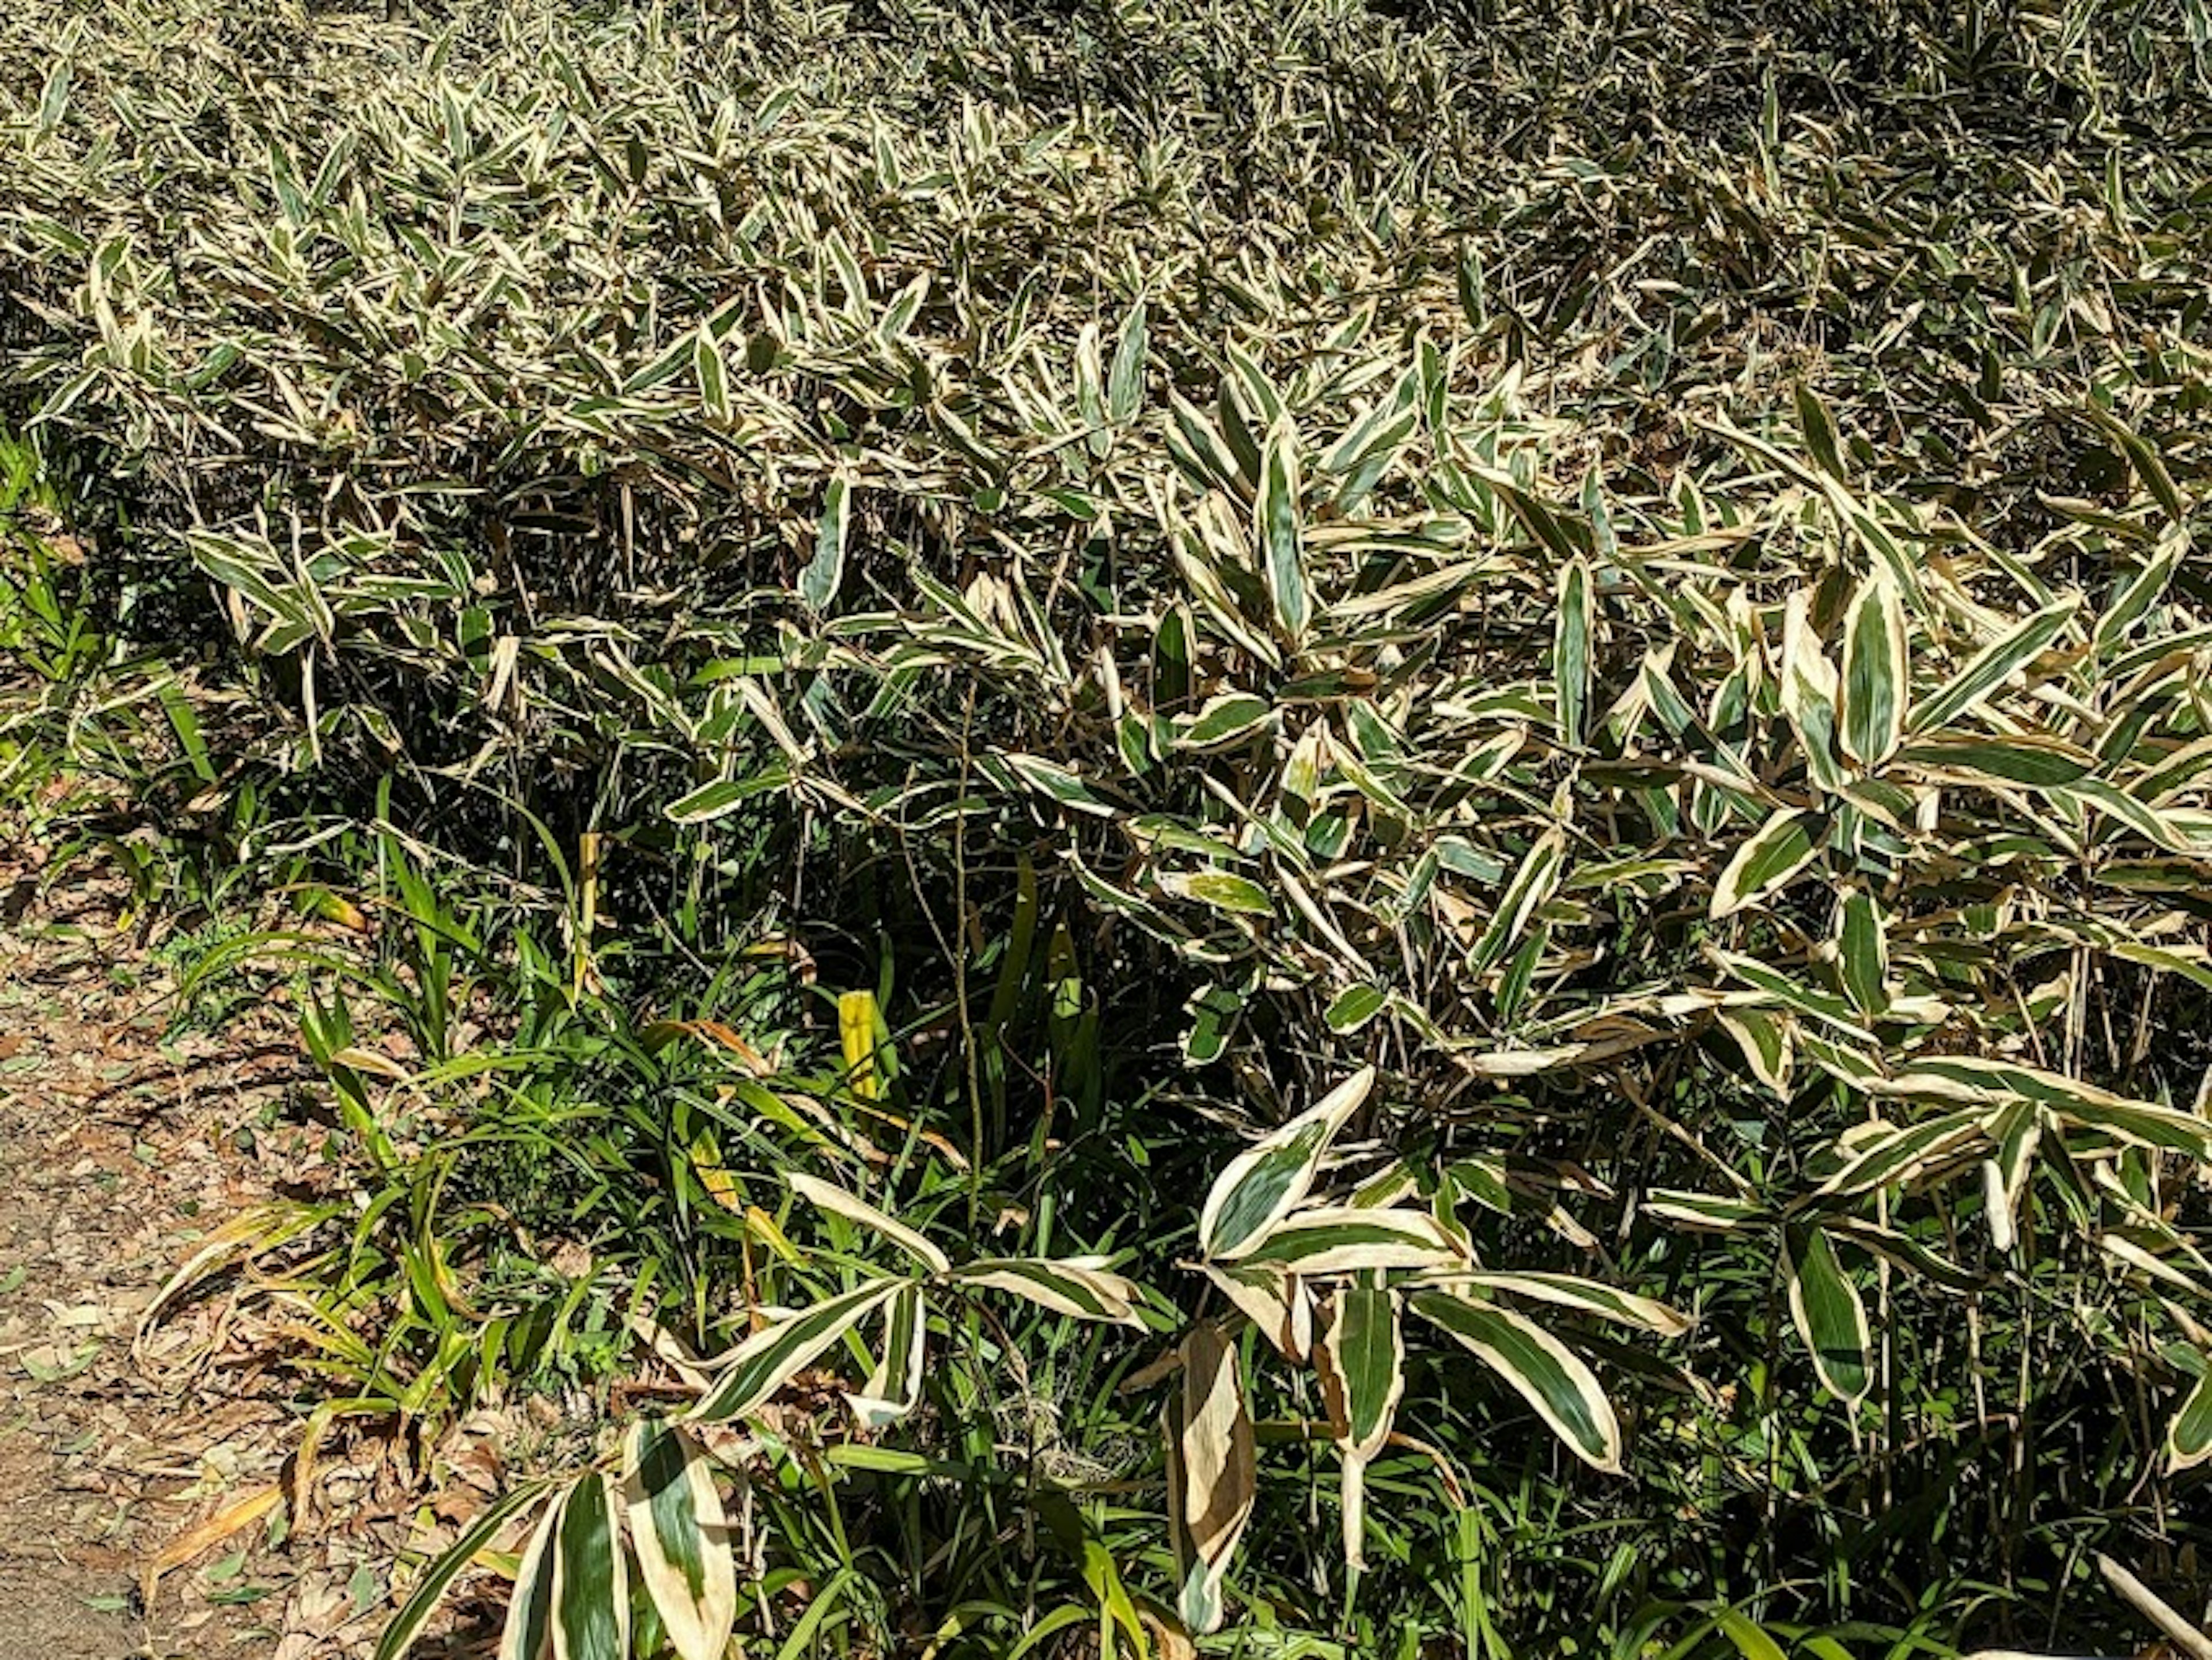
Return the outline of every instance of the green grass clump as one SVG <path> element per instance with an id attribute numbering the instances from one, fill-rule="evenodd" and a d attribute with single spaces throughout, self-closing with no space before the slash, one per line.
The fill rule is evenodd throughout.
<path id="1" fill-rule="evenodd" d="M 147 894 L 285 896 L 302 915 L 211 947 L 193 984 L 249 974 L 299 999 L 356 1211 L 311 1207 L 240 1246 L 283 1252 L 313 1439 L 368 1414 L 439 1432 L 472 1405 L 533 1391 L 565 1409 L 514 1626 L 692 1655 L 727 1629 L 795 1654 L 1167 1653 L 1876 1655 L 2108 1638 L 2099 1551 L 2193 1605 L 2212 1408 L 2203 1020 L 2212 985 L 2212 582 L 2204 562 L 2212 239 L 2205 18 L 2080 5 L 1144 5 L 426 6 L 386 16 L 222 0 L 42 4 L 0 21 L 0 395 L 34 475 L 88 540 L 58 587 L 52 524 L 10 530 L 1 635 L 36 694 L 1 765 L 130 802 L 165 833 L 130 842 Z M 755 1508 L 734 1556 L 669 1578 L 728 1493 Z M 446 1582 L 434 1571 L 393 1626 L 395 1652 Z M 614 1475 L 665 1501 L 617 1523 Z"/>

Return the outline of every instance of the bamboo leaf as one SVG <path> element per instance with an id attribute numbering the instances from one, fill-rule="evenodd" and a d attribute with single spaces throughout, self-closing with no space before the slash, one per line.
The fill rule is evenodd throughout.
<path id="1" fill-rule="evenodd" d="M 738 1604 L 735 1569 L 720 1495 L 703 1454 L 686 1433 L 675 1426 L 640 1420 L 625 1437 L 623 1492 L 630 1536 L 643 1582 L 679 1660 L 720 1660 L 731 1639 Z"/>
<path id="2" fill-rule="evenodd" d="M 706 1364 L 716 1381 L 687 1417 L 701 1422 L 725 1422 L 748 1415 L 771 1399 L 790 1379 L 867 1315 L 910 1282 L 894 1278 L 872 1281 L 799 1312 L 785 1316 L 750 1337 L 728 1353 Z"/>
<path id="3" fill-rule="evenodd" d="M 1404 1388 L 1404 1347 L 1398 1298 L 1380 1286 L 1356 1285 L 1338 1292 L 1316 1359 L 1343 1473 L 1340 1500 L 1345 1555 L 1348 1567 L 1364 1566 L 1364 1497 L 1365 1466 L 1386 1444 Z"/>
<path id="4" fill-rule="evenodd" d="M 1356 1073 L 1311 1109 L 1273 1131 L 1233 1159 L 1212 1184 L 1202 1207 L 1198 1225 L 1199 1247 L 1206 1258 L 1231 1260 L 1260 1244 L 1271 1229 L 1306 1198 L 1330 1142 L 1371 1090 L 1376 1073 L 1369 1067 Z"/>
<path id="5" fill-rule="evenodd" d="M 1753 835 L 1741 844 L 1716 882 L 1710 907 L 1711 918 L 1718 921 L 1778 891 L 1814 860 L 1819 849 L 1812 836 L 1812 816 L 1796 809 L 1778 809 Z"/>
<path id="6" fill-rule="evenodd" d="M 1170 1416 L 1170 1460 L 1176 1478 L 1170 1498 L 1192 1562 L 1179 1598 L 1185 1624 L 1201 1635 L 1219 1629 L 1223 1617 L 1221 1590 L 1227 1566 L 1250 1517 L 1256 1494 L 1255 1438 L 1234 1344 L 1227 1343 L 1210 1323 L 1200 1323 L 1183 1341 L 1178 1408 Z"/>
<path id="7" fill-rule="evenodd" d="M 1595 1377 L 1578 1357 L 1534 1322 L 1516 1311 L 1446 1292 L 1422 1291 L 1411 1297 L 1411 1309 L 1468 1348 L 1520 1394 L 1575 1455 L 1605 1474 L 1622 1471 L 1622 1437 L 1617 1417 Z"/>
<path id="8" fill-rule="evenodd" d="M 1789 1301 L 1794 1323 L 1812 1355 L 1815 1371 L 1825 1389 L 1854 1409 L 1871 1389 L 1871 1334 L 1865 1307 L 1856 1286 L 1844 1271 L 1826 1233 L 1815 1227 L 1790 1231 L 1788 1256 Z"/>
<path id="9" fill-rule="evenodd" d="M 626 1559 L 618 1535 L 615 1495 L 610 1478 L 595 1473 L 575 1484 L 562 1500 L 551 1548 L 553 1552 L 552 1660 L 629 1660 L 630 1617 Z"/>
<path id="10" fill-rule="evenodd" d="M 1303 642 L 1312 605 L 1305 568 L 1297 430 L 1286 411 L 1270 426 L 1261 458 L 1260 482 L 1255 502 L 1255 527 L 1266 584 L 1280 634 L 1294 649 Z"/>
<path id="11" fill-rule="evenodd" d="M 842 473 L 832 476 L 824 488 L 823 509 L 818 524 L 813 556 L 800 575 L 799 592 L 802 600 L 817 616 L 827 612 L 842 583 L 848 529 L 850 480 Z"/>
<path id="12" fill-rule="evenodd" d="M 793 1191 L 813 1203 L 878 1234 L 937 1274 L 945 1272 L 951 1266 L 945 1253 L 927 1237 L 864 1201 L 829 1183 L 805 1174 L 793 1172 L 785 1178 Z"/>
<path id="13" fill-rule="evenodd" d="M 1912 709 L 1907 729 L 1915 734 L 1942 730 L 1981 705 L 1990 696 L 2042 654 L 2063 633 L 2079 609 L 2079 600 L 2070 596 L 2039 610 L 1984 647 L 1942 686 Z"/>
<path id="14" fill-rule="evenodd" d="M 1846 614 L 1839 713 L 1843 751 L 1869 769 L 1878 768 L 1896 749 L 1909 696 L 1907 642 L 1903 609 L 1895 584 L 1879 569 L 1863 584 Z"/>

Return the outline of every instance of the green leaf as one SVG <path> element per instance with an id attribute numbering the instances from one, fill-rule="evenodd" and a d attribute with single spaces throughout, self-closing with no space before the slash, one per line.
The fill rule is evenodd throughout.
<path id="1" fill-rule="evenodd" d="M 1324 1022 L 1332 1034 L 1347 1036 L 1361 1029 L 1385 1007 L 1389 1000 L 1387 992 L 1370 985 L 1353 985 L 1337 994 L 1324 1012 Z"/>
<path id="2" fill-rule="evenodd" d="M 1712 920 L 1720 920 L 1782 889 L 1812 861 L 1819 851 L 1812 836 L 1813 817 L 1801 811 L 1784 808 L 1777 810 L 1759 830 L 1740 845 L 1716 883 L 1709 909 Z"/>
<path id="3" fill-rule="evenodd" d="M 1864 1304 L 1855 1284 L 1844 1271 L 1826 1234 L 1815 1227 L 1790 1230 L 1788 1253 L 1789 1299 L 1792 1317 L 1812 1356 L 1817 1377 L 1829 1393 L 1854 1409 L 1870 1390 L 1872 1337 Z"/>
<path id="4" fill-rule="evenodd" d="M 1259 1245 L 1272 1228 L 1305 1199 L 1329 1143 L 1371 1090 L 1376 1073 L 1372 1067 L 1361 1069 L 1311 1109 L 1276 1129 L 1232 1160 L 1213 1183 L 1201 1209 L 1197 1239 L 1203 1256 L 1216 1260 L 1232 1259 Z"/>
<path id="5" fill-rule="evenodd" d="M 1841 455 L 1841 449 L 1837 427 L 1832 413 L 1810 386 L 1800 380 L 1794 388 L 1795 402 L 1807 446 L 1820 466 L 1832 477 L 1842 481 L 1848 477 Z"/>
<path id="6" fill-rule="evenodd" d="M 732 413 L 727 365 L 720 340 L 710 325 L 702 325 L 694 342 L 694 371 L 702 405 L 710 419 L 721 424 L 730 423 Z"/>
<path id="7" fill-rule="evenodd" d="M 520 1561 L 501 1634 L 497 1660 L 541 1660 L 550 1643 L 552 1627 L 554 1553 L 551 1548 L 563 1501 L 549 1504 L 531 1536 Z"/>
<path id="8" fill-rule="evenodd" d="M 1444 1292 L 1424 1291 L 1413 1294 L 1410 1307 L 1468 1349 L 1516 1390 L 1577 1456 L 1603 1473 L 1621 1474 L 1622 1438 L 1618 1419 L 1596 1378 L 1583 1362 L 1545 1329 L 1515 1310 Z"/>
<path id="9" fill-rule="evenodd" d="M 2166 1445 L 2169 1472 L 2179 1472 L 2212 1458 L 2212 1365 L 2199 1375 L 2169 1426 Z"/>
<path id="10" fill-rule="evenodd" d="M 1465 1262 L 1466 1248 L 1432 1214 L 1413 1209 L 1329 1205 L 1297 1212 L 1270 1228 L 1261 1243 L 1251 1248 L 1240 1260 L 1257 1264 L 1272 1263 L 1307 1276 L 1390 1268 L 1438 1268 Z"/>
<path id="11" fill-rule="evenodd" d="M 416 1583 L 406 1602 L 382 1633 L 372 1660 L 402 1660 L 422 1632 L 445 1593 L 480 1551 L 487 1548 L 513 1517 L 544 1494 L 549 1483 L 540 1481 L 524 1484 L 488 1506 L 461 1534 L 452 1547 L 430 1563 Z"/>
<path id="12" fill-rule="evenodd" d="M 909 1283 L 896 1278 L 869 1281 L 856 1289 L 783 1317 L 750 1336 L 727 1354 L 707 1364 L 717 1380 L 688 1416 L 697 1421 L 722 1422 L 745 1416 L 765 1403 L 796 1374 L 874 1309 Z"/>
<path id="13" fill-rule="evenodd" d="M 625 1437 L 623 1490 L 629 1530 L 643 1582 L 679 1660 L 721 1660 L 732 1632 L 737 1606 L 736 1573 L 721 1500 L 704 1455 L 686 1433 L 674 1426 L 640 1420 Z"/>
<path id="14" fill-rule="evenodd" d="M 802 1173 L 793 1172 L 785 1178 L 793 1190 L 815 1205 L 854 1222 L 890 1241 L 934 1273 L 943 1273 L 951 1266 L 945 1253 L 927 1237 L 864 1201 L 831 1183 Z"/>
<path id="15" fill-rule="evenodd" d="M 1862 586 L 1846 613 L 1839 714 L 1844 751 L 1869 769 L 1879 767 L 1896 748 L 1909 696 L 1909 671 L 1905 618 L 1896 585 L 1879 569 Z"/>
<path id="16" fill-rule="evenodd" d="M 1255 524 L 1266 584 L 1281 634 L 1294 648 L 1303 642 L 1311 607 L 1304 562 L 1297 429 L 1286 411 L 1270 426 L 1261 457 L 1259 486 L 1255 501 Z"/>
<path id="17" fill-rule="evenodd" d="M 629 1614 L 626 1558 L 618 1536 L 615 1494 L 609 1477 L 594 1473 L 575 1484 L 562 1500 L 553 1541 L 553 1660 L 629 1660 Z"/>
<path id="18" fill-rule="evenodd" d="M 1276 713 L 1270 700 L 1245 693 L 1226 693 L 1212 697 L 1188 723 L 1178 721 L 1175 745 L 1180 750 L 1206 751 L 1226 747 L 1249 737 L 1272 724 Z"/>
<path id="19" fill-rule="evenodd" d="M 1054 1311 L 1076 1318 L 1143 1327 L 1133 1309 L 1139 1294 L 1133 1283 L 1091 1259 L 983 1259 L 963 1266 L 952 1277 L 956 1281 L 1006 1291 Z"/>
<path id="20" fill-rule="evenodd" d="M 842 473 L 833 476 L 825 485 L 823 508 L 817 528 L 814 555 L 800 574 L 799 590 L 801 599 L 817 616 L 826 612 L 842 586 L 848 538 L 850 480 Z"/>
<path id="21" fill-rule="evenodd" d="M 672 822 L 682 824 L 703 824 L 724 817 L 747 800 L 761 794 L 788 787 L 793 776 L 787 767 L 775 765 L 748 779 L 720 778 L 689 792 L 665 809 L 665 816 Z"/>
<path id="22" fill-rule="evenodd" d="M 1147 312 L 1146 302 L 1140 298 L 1125 318 L 1117 342 L 1109 375 L 1109 413 L 1115 423 L 1126 423 L 1133 417 L 1141 407 L 1144 393 L 1144 376 L 1148 349 Z"/>
<path id="23" fill-rule="evenodd" d="M 1592 575 L 1588 564 L 1578 557 L 1562 567 L 1557 587 L 1553 666 L 1557 690 L 1557 731 L 1561 742 L 1572 747 L 1582 743 L 1590 687 L 1594 606 Z"/>
<path id="24" fill-rule="evenodd" d="M 2157 449 L 2094 400 L 2083 404 L 2090 421 L 2123 452 L 2138 477 L 2171 520 L 2178 525 L 2186 518 L 2186 506 L 2167 471 Z"/>
<path id="25" fill-rule="evenodd" d="M 1164 891 L 1235 915 L 1273 915 L 1274 904 L 1267 889 L 1248 879 L 1226 871 L 1209 870 L 1188 873 L 1164 873 L 1158 879 Z"/>
<path id="26" fill-rule="evenodd" d="M 1398 1298 L 1380 1286 L 1358 1285 L 1340 1290 L 1316 1356 L 1343 1470 L 1341 1500 L 1344 1548 L 1348 1566 L 1363 1566 L 1364 1466 L 1386 1445 L 1404 1386 L 1404 1347 Z"/>
<path id="27" fill-rule="evenodd" d="M 2039 611 L 1985 646 L 1947 683 L 1913 708 L 1907 728 L 1915 734 L 1941 729 L 1979 706 L 1995 690 L 2044 652 L 2063 632 L 2080 607 L 2078 599 L 2070 596 Z"/>

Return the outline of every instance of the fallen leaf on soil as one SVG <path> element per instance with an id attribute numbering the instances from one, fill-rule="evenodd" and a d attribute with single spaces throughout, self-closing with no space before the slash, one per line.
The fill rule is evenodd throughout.
<path id="1" fill-rule="evenodd" d="M 141 1587 L 143 1602 L 150 1607 L 161 1576 L 268 1514 L 283 1499 L 282 1488 L 272 1485 L 232 1504 L 170 1541 L 147 1565 L 142 1574 Z"/>

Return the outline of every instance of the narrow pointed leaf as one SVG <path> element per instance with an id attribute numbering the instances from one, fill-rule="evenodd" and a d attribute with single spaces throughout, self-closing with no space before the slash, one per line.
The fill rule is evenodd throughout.
<path id="1" fill-rule="evenodd" d="M 552 1544 L 554 1556 L 552 1644 L 553 1660 L 629 1660 L 630 1614 L 625 1554 L 618 1535 L 615 1496 L 610 1479 L 595 1474 L 582 1480 L 563 1500 Z"/>
<path id="2" fill-rule="evenodd" d="M 720 1495 L 703 1454 L 685 1432 L 672 1426 L 640 1421 L 626 1437 L 623 1491 L 629 1531 L 643 1582 L 679 1660 L 720 1660 L 728 1644 L 738 1606 L 735 1569 Z"/>
<path id="3" fill-rule="evenodd" d="M 860 1199 L 831 1183 L 802 1173 L 793 1173 L 786 1177 L 793 1190 L 815 1205 L 842 1216 L 884 1237 L 936 1273 L 945 1272 L 951 1265 L 943 1251 L 922 1235 Z"/>
<path id="4" fill-rule="evenodd" d="M 765 1403 L 799 1371 L 842 1336 L 845 1332 L 909 1282 L 890 1278 L 875 1281 L 781 1319 L 751 1336 L 718 1361 L 708 1363 L 716 1382 L 688 1416 L 701 1422 L 721 1422 L 744 1416 Z"/>
<path id="5" fill-rule="evenodd" d="M 1845 615 L 1840 715 L 1843 751 L 1869 769 L 1878 767 L 1889 757 L 1898 744 L 1909 691 L 1906 633 L 1903 609 L 1895 584 L 1886 575 L 1876 574 L 1863 585 Z"/>
<path id="6" fill-rule="evenodd" d="M 1201 1252 L 1209 1258 L 1230 1259 L 1251 1250 L 1308 1195 L 1330 1141 L 1366 1098 L 1376 1079 L 1374 1068 L 1366 1067 L 1332 1091 L 1320 1104 L 1273 1131 L 1233 1159 L 1214 1183 L 1201 1209 L 1197 1237 Z"/>
<path id="7" fill-rule="evenodd" d="M 1816 1373 L 1826 1390 L 1854 1409 L 1870 1390 L 1872 1339 L 1866 1309 L 1856 1285 L 1844 1272 L 1826 1233 L 1816 1228 L 1792 1231 L 1788 1252 L 1789 1302 L 1794 1321 L 1812 1356 Z"/>
<path id="8" fill-rule="evenodd" d="M 1444 1292 L 1425 1291 L 1413 1294 L 1412 1309 L 1472 1352 L 1521 1395 L 1576 1456 L 1603 1473 L 1620 1473 L 1623 1445 L 1619 1420 L 1595 1377 L 1576 1354 L 1539 1325 L 1515 1310 Z"/>

